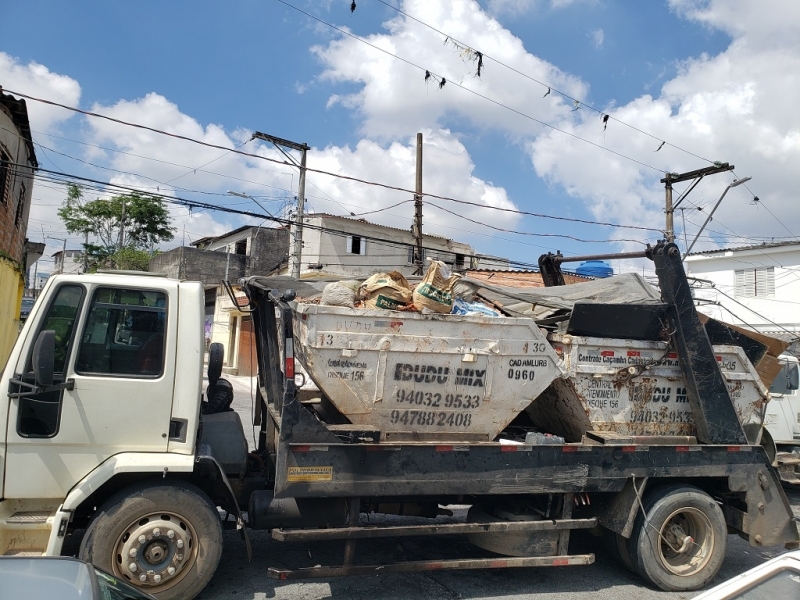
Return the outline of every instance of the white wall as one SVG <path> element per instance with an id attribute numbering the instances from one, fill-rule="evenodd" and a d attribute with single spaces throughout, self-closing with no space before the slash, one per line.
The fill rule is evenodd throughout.
<path id="1" fill-rule="evenodd" d="M 695 300 L 710 302 L 715 304 L 698 303 L 698 309 L 708 315 L 734 324 L 742 324 L 761 331 L 800 331 L 800 245 L 787 245 L 778 247 L 767 247 L 736 251 L 724 251 L 714 255 L 694 255 L 684 258 L 688 276 L 710 281 L 714 286 L 698 283 L 695 292 Z M 775 285 L 774 294 L 766 297 L 742 297 L 735 294 L 735 270 L 759 269 L 773 267 Z"/>
<path id="2" fill-rule="evenodd" d="M 413 245 L 415 240 L 410 232 L 345 218 L 309 216 L 305 220 L 306 226 L 303 231 L 304 245 L 302 255 L 301 272 L 307 272 L 309 264 L 323 264 L 323 272 L 340 275 L 367 276 L 373 273 L 389 270 L 397 270 L 406 275 L 413 275 L 414 267 L 408 260 L 408 245 Z M 464 255 L 466 269 L 470 267 L 470 257 L 475 253 L 469 245 L 434 236 L 423 236 L 423 247 L 427 249 L 425 255 L 452 263 L 456 253 Z M 363 254 L 353 254 L 348 252 L 348 235 L 362 236 L 361 243 L 366 246 Z"/>

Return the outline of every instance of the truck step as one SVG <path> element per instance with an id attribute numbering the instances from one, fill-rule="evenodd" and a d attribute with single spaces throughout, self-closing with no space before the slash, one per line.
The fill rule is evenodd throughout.
<path id="1" fill-rule="evenodd" d="M 571 555 L 536 557 L 500 557 L 484 559 L 467 559 L 412 561 L 382 565 L 360 565 L 324 566 L 298 569 L 294 570 L 274 568 L 268 568 L 268 577 L 281 580 L 334 577 L 338 576 L 430 571 L 450 569 L 474 569 L 536 567 L 585 565 L 594 563 L 595 554 L 584 555 Z"/>
<path id="2" fill-rule="evenodd" d="M 3 555 L 6 556 L 42 556 L 46 553 L 44 549 L 40 550 L 17 550 L 14 549 L 6 551 Z"/>
<path id="3" fill-rule="evenodd" d="M 49 512 L 39 511 L 29 511 L 27 512 L 18 512 L 13 514 L 5 519 L 6 524 L 23 524 L 46 523 L 49 517 L 51 516 Z"/>

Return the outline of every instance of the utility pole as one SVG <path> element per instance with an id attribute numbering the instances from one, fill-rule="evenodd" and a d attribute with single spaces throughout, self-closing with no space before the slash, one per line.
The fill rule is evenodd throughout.
<path id="1" fill-rule="evenodd" d="M 665 184 L 665 192 L 666 198 L 665 203 L 666 225 L 665 238 L 668 243 L 674 242 L 674 212 L 683 200 L 705 176 L 733 170 L 735 166 L 724 163 L 715 163 L 714 166 L 687 172 L 682 174 L 674 173 L 667 173 L 665 178 L 661 179 L 661 183 Z M 695 180 L 688 190 L 681 196 L 677 202 L 673 205 L 672 194 L 672 184 L 688 180 Z"/>
<path id="2" fill-rule="evenodd" d="M 300 275 L 303 241 L 303 226 L 305 195 L 306 163 L 307 152 L 310 148 L 307 144 L 294 142 L 259 132 L 254 132 L 251 139 L 261 139 L 273 143 L 299 170 L 299 177 L 297 201 L 297 208 L 295 217 L 294 228 L 293 264 L 291 270 L 291 276 L 298 279 Z M 300 164 L 282 149 L 282 147 L 293 149 L 301 152 Z"/>
<path id="3" fill-rule="evenodd" d="M 126 212 L 125 197 L 123 194 L 122 199 L 122 206 L 120 226 L 119 245 L 120 251 L 124 245 L 124 236 L 125 220 Z"/>
<path id="4" fill-rule="evenodd" d="M 85 274 L 88 269 L 88 254 L 87 250 L 88 246 L 88 229 L 85 233 L 85 238 L 83 256 L 83 273 Z"/>
<path id="5" fill-rule="evenodd" d="M 418 132 L 417 137 L 416 167 L 415 210 L 414 222 L 412 226 L 412 233 L 415 239 L 415 247 L 413 255 L 413 262 L 415 266 L 414 275 L 423 275 L 422 218 L 422 176 L 423 154 L 423 134 Z"/>

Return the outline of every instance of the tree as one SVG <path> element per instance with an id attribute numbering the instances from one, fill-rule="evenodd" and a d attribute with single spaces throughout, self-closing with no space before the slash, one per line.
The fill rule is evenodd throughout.
<path id="1" fill-rule="evenodd" d="M 155 244 L 173 239 L 173 229 L 170 225 L 170 218 L 163 201 L 159 198 L 137 192 L 84 202 L 81 187 L 70 183 L 66 200 L 58 212 L 69 233 L 92 234 L 99 243 L 85 243 L 84 250 L 90 264 L 116 268 L 126 268 L 118 266 L 118 262 L 143 264 L 143 254 L 137 254 L 133 251 L 152 255 Z"/>

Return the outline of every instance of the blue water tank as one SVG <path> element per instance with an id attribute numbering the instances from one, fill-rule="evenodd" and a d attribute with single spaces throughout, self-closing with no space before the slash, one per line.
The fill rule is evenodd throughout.
<path id="1" fill-rule="evenodd" d="M 613 275 L 613 268 L 603 261 L 597 260 L 585 261 L 576 269 L 576 273 L 579 275 L 596 278 L 605 278 Z"/>

